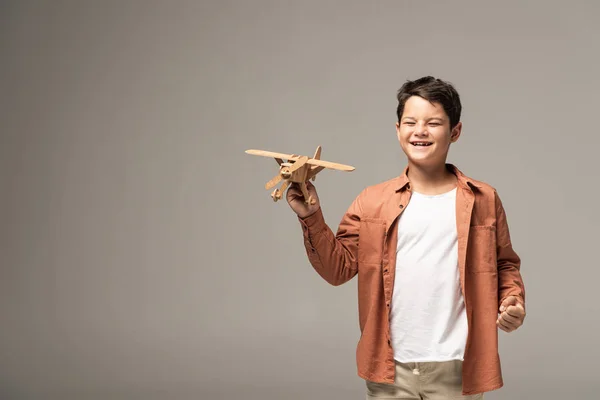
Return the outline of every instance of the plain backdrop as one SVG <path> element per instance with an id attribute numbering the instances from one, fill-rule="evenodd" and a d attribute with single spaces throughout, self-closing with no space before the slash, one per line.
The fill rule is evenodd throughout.
<path id="1" fill-rule="evenodd" d="M 285 201 L 274 203 L 263 185 L 278 172 L 275 160 L 244 154 L 250 148 L 309 155 L 321 144 L 323 159 L 356 166 L 355 172 L 322 171 L 315 181 L 328 225 L 334 230 L 355 196 L 365 187 L 399 175 L 406 161 L 394 134 L 396 91 L 407 80 L 430 74 L 452 82 L 462 95 L 464 130 L 448 156 L 464 173 L 495 186 L 505 205 L 515 249 L 522 258 L 528 313 L 524 326 L 514 334 L 499 333 L 505 387 L 486 396 L 488 400 L 591 398 L 598 397 L 598 178 L 600 6 L 596 2 L 366 1 L 4 1 L 0 2 L 0 399 L 363 399 L 365 384 L 356 374 L 355 348 L 359 335 L 355 279 L 339 287 L 330 286 L 314 272 L 305 255 L 300 226 Z"/>

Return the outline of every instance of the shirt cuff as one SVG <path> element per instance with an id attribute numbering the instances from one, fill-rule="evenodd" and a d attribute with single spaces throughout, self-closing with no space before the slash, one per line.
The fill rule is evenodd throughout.
<path id="1" fill-rule="evenodd" d="M 326 226 L 323 214 L 320 206 L 314 213 L 307 217 L 303 218 L 298 217 L 298 221 L 299 220 L 305 232 L 308 231 L 316 232 L 322 230 Z"/>

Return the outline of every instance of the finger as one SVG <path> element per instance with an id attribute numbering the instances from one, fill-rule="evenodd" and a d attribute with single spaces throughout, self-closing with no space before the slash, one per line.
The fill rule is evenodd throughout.
<path id="1" fill-rule="evenodd" d="M 314 195 L 315 193 L 316 195 L 316 187 L 309 181 L 306 182 L 307 189 L 309 192 L 310 193 Z"/>
<path id="2" fill-rule="evenodd" d="M 299 198 L 301 195 L 302 194 L 297 192 L 292 189 L 288 189 L 287 193 L 286 194 L 287 199 L 292 200 Z"/>
<path id="3" fill-rule="evenodd" d="M 507 327 L 509 327 L 509 328 L 513 326 L 515 322 L 515 320 L 514 318 L 509 316 L 504 312 L 505 313 L 501 313 L 498 317 L 498 321 L 502 323 Z"/>
<path id="4" fill-rule="evenodd" d="M 296 183 L 291 183 L 288 188 L 287 193 L 291 195 L 296 195 L 301 194 L 301 191 L 299 187 Z"/>
<path id="5" fill-rule="evenodd" d="M 500 322 L 498 319 L 497 323 L 496 323 L 498 328 L 506 332 L 509 332 L 508 328 L 504 327 Z"/>
<path id="6" fill-rule="evenodd" d="M 514 330 L 521 326 L 522 322 L 520 319 L 513 319 L 511 318 L 513 317 L 505 316 L 501 316 L 501 320 L 504 324 L 506 326 L 512 330 Z M 508 319 L 509 318 L 510 318 L 512 319 Z"/>
<path id="7" fill-rule="evenodd" d="M 512 316 L 504 312 L 500 317 L 502 321 L 504 321 L 509 324 L 514 326 L 520 323 L 520 319 Z"/>
<path id="8" fill-rule="evenodd" d="M 299 202 L 302 198 L 303 200 L 303 196 L 301 192 L 292 192 L 294 191 L 286 193 L 286 197 L 287 201 L 291 203 L 294 202 Z"/>
<path id="9" fill-rule="evenodd" d="M 517 303 L 517 298 L 514 296 L 509 296 L 503 301 L 500 307 L 500 312 L 505 311 L 506 308 L 512 305 L 516 305 Z"/>
<path id="10" fill-rule="evenodd" d="M 512 327 L 504 321 L 503 320 L 502 318 L 499 318 L 497 324 L 498 322 L 499 327 L 503 330 L 507 332 L 510 332 L 512 329 Z"/>
<path id="11" fill-rule="evenodd" d="M 509 306 L 506 310 L 505 312 L 511 316 L 516 318 L 520 318 L 524 316 L 525 314 L 524 309 L 520 306 Z"/>
<path id="12" fill-rule="evenodd" d="M 516 330 L 519 326 L 520 325 L 509 324 L 511 323 L 504 322 L 503 326 L 507 328 L 507 331 L 512 331 Z"/>

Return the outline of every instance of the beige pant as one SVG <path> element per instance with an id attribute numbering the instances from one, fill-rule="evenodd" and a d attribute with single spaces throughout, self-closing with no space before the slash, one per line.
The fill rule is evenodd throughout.
<path id="1" fill-rule="evenodd" d="M 366 399 L 402 399 L 425 400 L 443 400 L 460 399 L 483 400 L 483 394 L 467 396 L 462 396 L 462 361 L 456 359 L 455 361 L 435 362 L 401 363 L 396 360 L 396 376 L 394 384 L 385 384 L 366 381 L 367 389 Z"/>

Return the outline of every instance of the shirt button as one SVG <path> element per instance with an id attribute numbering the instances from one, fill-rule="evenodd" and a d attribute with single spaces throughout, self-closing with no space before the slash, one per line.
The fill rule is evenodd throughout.
<path id="1" fill-rule="evenodd" d="M 400 204 L 399 207 L 401 209 L 404 207 L 403 204 Z"/>

